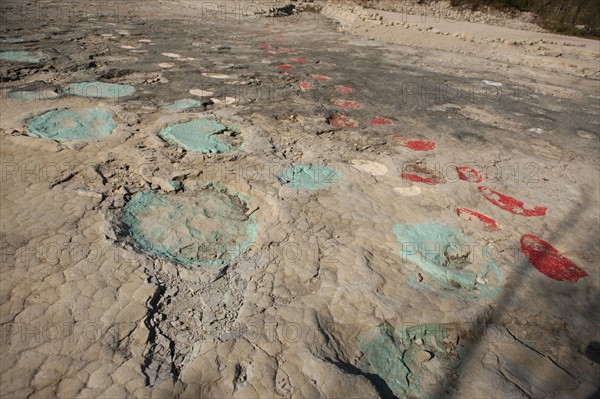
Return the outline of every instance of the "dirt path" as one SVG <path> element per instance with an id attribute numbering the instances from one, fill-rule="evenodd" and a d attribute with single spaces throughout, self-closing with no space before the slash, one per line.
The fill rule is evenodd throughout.
<path id="1" fill-rule="evenodd" d="M 589 398 L 596 390 L 600 374 L 597 358 L 599 250 L 598 76 L 584 47 L 567 72 L 558 63 L 542 67 L 520 53 L 501 52 L 486 43 L 410 29 L 392 44 L 363 37 L 363 30 L 388 32 L 397 26 L 357 24 L 351 12 L 336 14 L 353 35 L 336 31 L 336 22 L 315 13 L 271 19 L 262 14 L 240 17 L 240 3 L 227 1 L 225 11 L 194 2 L 133 3 L 119 10 L 94 3 L 103 15 L 76 7 L 53 16 L 52 3 L 17 3 L 0 32 L 2 52 L 24 51 L 44 59 L 40 64 L 0 60 L 3 83 L 0 146 L 2 354 L 2 397 L 428 397 L 539 397 L 552 395 Z M 177 265 L 191 247 L 179 245 L 176 255 L 162 256 L 160 244 L 174 245 L 203 230 L 202 223 L 222 223 L 224 219 L 257 221 L 257 236 L 223 267 L 224 254 L 209 252 L 215 267 Z M 58 141 L 31 136 L 30 119 L 55 109 L 83 110 L 92 108 L 110 112 L 116 128 L 103 139 Z M 183 206 L 148 214 L 151 222 L 166 220 L 170 229 L 145 238 L 157 248 L 153 252 L 136 240 L 122 217 L 128 204 L 146 189 L 187 201 L 199 189 L 198 219 Z M 165 127 L 198 119 L 210 121 L 212 139 L 200 141 L 205 154 L 158 136 Z M 216 181 L 236 212 L 224 215 L 206 187 Z M 87 98 L 66 93 L 70 84 L 97 81 L 123 86 L 90 86 Z M 545 252 L 554 261 L 541 264 L 533 234 L 561 252 Z M 78 124 L 68 119 L 60 129 L 78 129 Z"/>

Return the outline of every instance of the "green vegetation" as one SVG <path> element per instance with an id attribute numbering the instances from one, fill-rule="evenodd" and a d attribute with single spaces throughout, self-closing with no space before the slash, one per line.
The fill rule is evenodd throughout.
<path id="1" fill-rule="evenodd" d="M 566 34 L 594 36 L 600 37 L 600 0 L 451 0 L 452 6 L 468 6 L 474 10 L 487 6 L 500 9 L 515 9 L 521 11 L 528 11 L 536 14 L 540 19 L 540 25 L 550 30 Z"/>

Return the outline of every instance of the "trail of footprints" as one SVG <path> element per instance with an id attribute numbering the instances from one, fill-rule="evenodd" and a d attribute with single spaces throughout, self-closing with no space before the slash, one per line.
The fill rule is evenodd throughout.
<path id="1" fill-rule="evenodd" d="M 418 365 L 434 351 L 443 350 L 442 367 L 454 369 L 460 357 L 460 346 L 446 329 L 438 325 L 424 325 L 409 330 L 382 328 L 360 338 L 363 359 L 356 364 L 366 372 L 382 375 L 396 396 L 422 395 Z M 459 257 L 435 257 L 420 253 L 403 254 L 402 242 L 446 242 L 449 237 L 461 236 L 462 232 L 441 224 L 398 225 L 393 232 L 401 246 L 400 254 L 409 258 L 419 279 L 409 279 L 408 284 L 414 288 L 474 301 L 498 295 L 502 288 L 502 275 L 493 262 L 479 266 L 478 270 L 466 271 L 464 261 Z M 351 87 L 339 84 L 301 52 L 290 48 L 281 31 L 274 31 L 266 24 L 262 33 L 268 36 L 256 44 L 257 49 L 270 60 L 275 72 L 290 79 L 301 92 L 308 92 L 332 85 L 336 97 L 326 100 L 333 113 L 328 122 L 331 127 L 340 130 L 394 126 L 394 120 L 386 115 L 374 115 L 370 121 L 361 120 L 352 114 L 364 106 L 354 98 L 359 94 Z M 111 133 L 115 126 L 111 113 L 99 108 L 80 111 L 60 110 L 46 112 L 27 121 L 31 136 L 56 140 L 100 139 Z M 229 152 L 239 149 L 241 142 L 235 135 L 225 136 L 230 129 L 217 121 L 195 120 L 189 123 L 166 127 L 158 134 L 172 144 L 194 151 L 210 154 Z M 178 347 L 158 325 L 160 310 L 169 307 L 169 301 L 155 304 L 156 312 L 148 321 L 155 329 L 155 335 L 151 340 L 144 369 L 150 386 L 162 379 L 174 378 L 187 361 L 181 354 L 193 350 L 188 347 Z M 524 231 L 520 241 L 522 250 L 533 266 L 549 278 L 560 281 L 575 282 L 587 276 L 586 272 L 565 257 L 549 243 L 530 233 Z M 236 257 L 222 258 L 222 248 L 216 248 L 212 259 L 198 260 L 195 256 L 212 252 L 197 247 L 187 232 L 160 248 L 160 238 L 152 235 L 152 230 L 142 226 L 136 239 L 140 248 L 154 256 L 185 264 L 185 259 L 193 259 L 196 265 L 229 265 Z M 482 173 L 469 165 L 456 166 L 457 179 L 473 184 L 472 189 L 481 193 L 481 197 L 501 210 L 524 217 L 543 217 L 548 213 L 545 207 L 530 204 L 482 185 Z M 297 189 L 318 190 L 332 185 L 345 177 L 332 166 L 294 164 L 283 170 L 278 177 L 280 183 Z M 419 196 L 423 187 L 445 184 L 444 177 L 422 164 L 416 164 L 399 174 L 398 178 L 415 184 L 408 187 L 396 187 L 392 190 L 399 196 L 408 198 Z M 95 98 L 125 98 L 135 93 L 134 86 L 101 82 L 77 82 L 63 89 L 66 94 Z M 216 104 L 232 105 L 236 98 L 217 98 L 212 91 L 196 88 L 188 92 L 197 99 L 182 99 L 163 107 L 163 111 L 174 111 L 201 107 L 205 98 Z M 454 210 L 457 216 L 490 231 L 502 229 L 494 218 L 475 209 L 459 207 Z M 136 206 L 148 197 L 152 199 L 148 209 L 175 206 L 166 201 L 170 197 L 176 201 L 182 198 L 180 182 L 172 182 L 172 192 L 169 196 L 144 192 L 133 198 Z M 395 136 L 393 141 L 411 151 L 433 152 L 440 149 L 435 141 Z M 236 218 L 242 223 L 248 209 L 249 199 L 240 199 L 239 193 L 228 192 L 226 188 L 216 186 L 210 188 L 239 208 Z M 5 61 L 39 63 L 46 59 L 46 54 L 21 51 L 0 52 L 0 59 Z M 206 233 L 205 242 L 219 242 L 223 245 L 236 245 L 221 234 L 226 222 L 217 219 L 212 231 L 194 230 L 194 238 Z M 388 174 L 387 167 L 374 161 L 355 159 L 350 164 L 359 172 L 379 176 Z M 161 69 L 172 69 L 179 63 L 195 59 L 166 51 L 162 56 L 169 61 L 157 64 Z M 11 98 L 25 100 L 32 98 L 56 98 L 58 94 L 18 91 L 10 94 Z M 388 367 L 395 362 L 377 355 L 382 351 L 392 356 L 404 357 L 411 368 L 400 365 L 393 370 Z M 140 39 L 135 45 L 121 45 L 122 49 L 137 51 L 152 40 Z M 203 72 L 206 78 L 220 80 L 230 79 L 229 75 L 217 72 Z M 251 224 L 246 233 L 250 240 L 244 243 L 244 249 L 256 239 L 255 226 Z M 238 309 L 242 298 L 233 298 L 229 307 Z M 193 214 L 195 203 L 192 197 L 185 204 Z M 141 226 L 143 222 L 129 215 L 131 223 Z M 221 280 L 218 291 L 223 293 L 227 286 Z M 206 195 L 206 187 L 199 187 L 199 195 Z M 215 208 L 211 210 L 226 213 L 226 209 Z M 177 245 L 179 241 L 186 241 L 186 245 Z M 246 228 L 241 224 L 233 230 Z M 186 193 L 195 191 L 186 187 Z M 198 323 L 203 324 L 201 314 Z"/>

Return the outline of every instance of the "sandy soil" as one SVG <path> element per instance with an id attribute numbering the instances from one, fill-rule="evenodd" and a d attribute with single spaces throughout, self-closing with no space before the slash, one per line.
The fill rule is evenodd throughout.
<path id="1" fill-rule="evenodd" d="M 1 330 L 0 394 L 4 397 L 441 397 L 593 397 L 600 381 L 599 340 L 599 99 L 598 42 L 529 31 L 519 31 L 464 22 L 450 23 L 350 7 L 326 6 L 321 14 L 307 13 L 270 19 L 256 3 L 223 2 L 225 10 L 193 1 L 70 4 L 59 9 L 50 2 L 22 2 L 5 3 L 0 37 L 2 51 L 44 52 L 48 59 L 39 64 L 0 61 L 2 87 L 0 136 Z M 177 195 L 172 181 L 182 181 L 184 190 L 213 180 L 252 199 L 252 209 L 246 210 L 258 223 L 257 240 L 227 267 L 186 267 L 142 252 L 122 225 L 123 209 L 138 192 L 150 189 Z M 416 243 L 395 236 L 398 226 L 440 224 L 465 234 L 468 249 L 458 253 L 468 266 L 493 262 L 497 277 L 478 275 L 479 291 L 466 287 L 429 290 L 428 262 L 408 261 L 401 249 Z M 57 141 L 30 136 L 27 126 L 29 119 L 52 109 L 98 109 L 112 111 L 117 128 L 104 139 Z M 173 146 L 156 135 L 163 127 L 199 118 L 220 119 L 244 144 L 232 153 L 204 154 Z M 556 281 L 532 265 L 521 249 L 522 236 L 534 233 L 588 274 L 576 282 Z M 296 189 L 279 176 L 287 167 L 308 164 L 334 168 L 338 174 L 315 190 Z M 128 97 L 86 98 L 63 93 L 68 84 L 96 80 L 135 86 L 136 92 Z M 527 210 L 547 209 L 538 216 L 502 209 L 484 196 L 493 190 L 518 199 Z M 457 215 L 457 208 L 473 209 L 493 219 L 498 229 Z M 456 167 L 470 167 L 481 173 L 481 182 L 460 180 Z M 162 108 L 182 99 L 196 99 L 195 109 Z M 16 91 L 37 91 L 39 96 L 26 100 L 10 97 Z M 496 282 L 499 290 L 493 295 L 480 295 Z M 414 328 L 435 324 L 437 334 Z M 432 252 L 456 260 L 436 247 Z"/>

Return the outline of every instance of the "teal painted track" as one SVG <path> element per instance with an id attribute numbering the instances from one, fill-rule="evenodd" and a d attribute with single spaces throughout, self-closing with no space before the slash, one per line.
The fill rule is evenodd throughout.
<path id="1" fill-rule="evenodd" d="M 398 224 L 393 227 L 392 231 L 397 240 L 401 244 L 399 253 L 403 264 L 409 264 L 416 265 L 425 279 L 419 283 L 414 277 L 409 277 L 408 282 L 412 287 L 436 293 L 443 296 L 452 297 L 467 300 L 476 300 L 482 298 L 493 298 L 501 291 L 503 280 L 501 271 L 496 265 L 491 255 L 483 245 L 476 245 L 476 240 L 466 238 L 460 230 L 440 224 L 418 224 L 412 225 Z M 489 280 L 485 285 L 477 282 L 478 277 L 482 281 Z M 463 256 L 470 251 L 469 256 Z"/>
<path id="2" fill-rule="evenodd" d="M 341 177 L 341 173 L 332 167 L 312 165 L 297 165 L 288 167 L 281 172 L 279 176 L 279 181 L 283 184 L 297 189 L 310 190 L 315 190 L 328 187 L 338 182 Z"/>
<path id="3" fill-rule="evenodd" d="M 29 132 L 32 136 L 57 140 L 78 140 L 97 139 L 109 136 L 116 126 L 110 111 L 99 109 L 71 110 L 64 109 L 58 110 L 50 111 L 29 120 L 28 125 Z"/>
<path id="4" fill-rule="evenodd" d="M 123 225 L 131 238 L 142 251 L 152 256 L 165 259 L 180 265 L 206 267 L 229 265 L 257 239 L 258 226 L 254 216 L 247 216 L 250 203 L 250 199 L 215 182 L 210 182 L 199 187 L 175 194 L 170 194 L 149 190 L 137 194 L 125 207 L 122 218 Z"/>
<path id="5" fill-rule="evenodd" d="M 136 89 L 132 86 L 128 85 L 94 81 L 90 82 L 84 82 L 71 84 L 64 89 L 65 93 L 83 97 L 114 99 L 129 96 L 135 93 Z"/>

